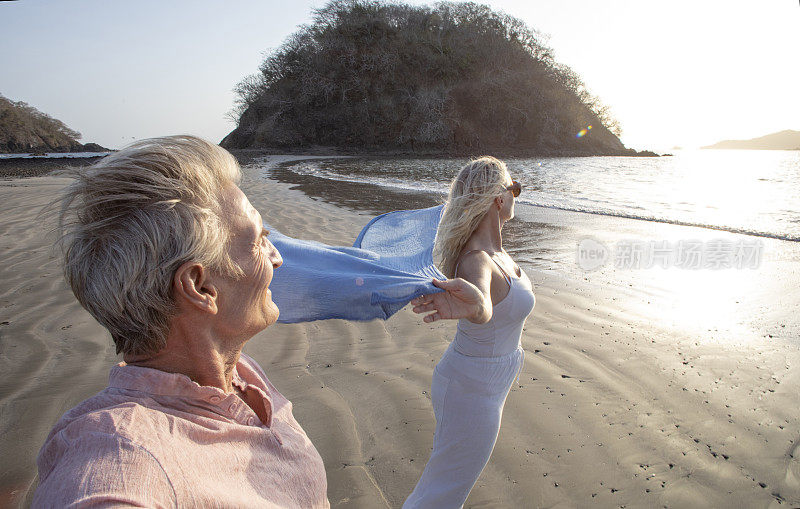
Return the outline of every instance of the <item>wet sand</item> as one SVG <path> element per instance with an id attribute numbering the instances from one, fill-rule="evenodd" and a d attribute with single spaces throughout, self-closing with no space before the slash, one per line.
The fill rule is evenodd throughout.
<path id="1" fill-rule="evenodd" d="M 42 176 L 62 170 L 65 166 L 78 167 L 87 166 L 93 164 L 103 157 L 66 157 L 0 158 L 0 179 L 15 179 L 20 178 Z"/>
<path id="2" fill-rule="evenodd" d="M 800 351 L 798 347 L 800 249 L 790 243 L 766 243 L 767 261 L 751 273 L 671 273 L 661 278 L 645 274 L 543 269 L 533 252 L 574 266 L 574 248 L 581 235 L 615 240 L 623 236 L 696 237 L 697 229 L 668 225 L 638 225 L 636 221 L 530 208 L 519 212 L 519 225 L 509 224 L 509 248 L 533 281 L 538 301 L 521 338 L 527 354 L 520 384 L 515 384 L 506 403 L 501 431 L 492 457 L 465 507 L 791 507 L 800 505 L 800 427 Z M 432 370 L 455 331 L 455 322 L 425 324 L 407 308 L 385 322 L 349 322 L 334 320 L 271 327 L 250 340 L 245 350 L 258 361 L 281 392 L 293 401 L 295 415 L 319 450 L 327 468 L 331 507 L 399 507 L 413 488 L 430 453 L 435 425 L 429 397 Z M 108 334 L 80 307 L 64 283 L 47 231 L 51 226 L 36 215 L 67 181 L 53 176 L 0 182 L 0 368 L 5 376 L 0 381 L 0 506 L 25 506 L 35 486 L 35 457 L 48 431 L 63 412 L 104 387 L 110 366 L 117 360 Z M 368 220 L 385 209 L 424 206 L 435 198 L 395 194 L 364 183 L 363 188 L 264 179 L 259 169 L 245 168 L 242 187 L 267 221 L 288 235 L 348 246 Z M 512 244 L 513 228 L 538 228 L 538 249 Z M 722 304 L 703 301 L 705 287 L 736 280 Z M 701 283 L 694 292 L 697 303 L 675 290 L 677 278 Z"/>

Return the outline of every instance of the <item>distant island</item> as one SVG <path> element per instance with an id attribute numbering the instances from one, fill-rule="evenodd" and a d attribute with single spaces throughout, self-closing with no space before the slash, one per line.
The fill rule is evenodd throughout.
<path id="1" fill-rule="evenodd" d="M 785 130 L 764 136 L 747 140 L 727 140 L 719 142 L 715 144 L 701 147 L 703 149 L 737 149 L 760 150 L 800 150 L 800 131 Z"/>
<path id="2" fill-rule="evenodd" d="M 104 152 L 109 150 L 95 143 L 82 144 L 77 140 L 81 139 L 81 134 L 71 129 L 59 120 L 55 119 L 22 101 L 13 101 L 0 94 L 0 153 L 34 153 L 57 152 Z"/>
<path id="3" fill-rule="evenodd" d="M 543 44 L 541 35 L 522 21 L 474 3 L 441 2 L 429 7 L 363 0 L 333 1 L 314 11 L 313 22 L 300 28 L 264 60 L 258 73 L 244 79 L 236 86 L 237 104 L 230 115 L 238 126 L 220 142 L 228 149 L 264 149 L 307 152 L 441 154 L 476 155 L 486 153 L 502 155 L 658 155 L 625 148 L 619 139 L 620 127 L 600 100 L 589 92 L 576 72 L 554 59 L 552 49 Z"/>

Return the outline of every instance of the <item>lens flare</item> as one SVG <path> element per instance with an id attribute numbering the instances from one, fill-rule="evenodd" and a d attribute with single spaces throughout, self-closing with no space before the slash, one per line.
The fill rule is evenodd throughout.
<path id="1" fill-rule="evenodd" d="M 588 132 L 588 131 L 592 129 L 592 127 L 590 124 L 586 129 L 582 129 L 576 134 L 576 138 L 581 138 L 585 136 Z"/>

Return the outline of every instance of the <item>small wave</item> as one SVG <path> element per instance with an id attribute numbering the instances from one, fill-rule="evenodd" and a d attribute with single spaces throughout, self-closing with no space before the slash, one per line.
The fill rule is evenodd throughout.
<path id="1" fill-rule="evenodd" d="M 441 184 L 436 182 L 422 183 L 412 183 L 399 179 L 377 179 L 373 178 L 366 181 L 364 177 L 360 177 L 349 175 L 345 175 L 306 164 L 300 165 L 291 165 L 284 168 L 289 170 L 299 175 L 315 177 L 340 182 L 358 183 L 362 184 L 366 183 L 378 186 L 406 191 L 423 192 L 447 195 L 447 190 L 443 190 Z"/>
<path id="2" fill-rule="evenodd" d="M 684 226 L 697 227 L 751 236 L 761 237 L 796 242 L 800 242 L 800 236 L 796 235 L 770 232 L 752 229 L 729 226 L 716 225 L 707 223 L 687 221 L 652 216 L 631 214 L 622 212 L 605 210 L 603 211 L 556 205 L 552 205 L 522 201 L 527 204 L 538 207 L 591 214 L 647 221 Z"/>

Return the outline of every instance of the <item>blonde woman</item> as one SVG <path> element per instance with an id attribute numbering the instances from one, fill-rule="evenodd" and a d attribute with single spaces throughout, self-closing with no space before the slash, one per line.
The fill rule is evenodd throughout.
<path id="1" fill-rule="evenodd" d="M 436 283 L 445 292 L 422 296 L 412 301 L 416 313 L 431 313 L 424 317 L 426 324 L 441 319 L 460 318 L 455 337 L 434 369 L 431 394 L 436 423 L 433 451 L 419 481 L 403 508 L 460 508 L 489 459 L 498 435 L 503 407 L 511 386 L 521 369 L 524 355 L 520 342 L 522 328 L 535 303 L 531 282 L 503 248 L 502 233 L 503 224 L 514 216 L 514 199 L 521 191 L 520 183 L 512 181 L 504 163 L 492 157 L 483 157 L 465 165 L 452 183 L 435 242 L 435 252 L 440 259 L 440 269 L 450 280 Z"/>

